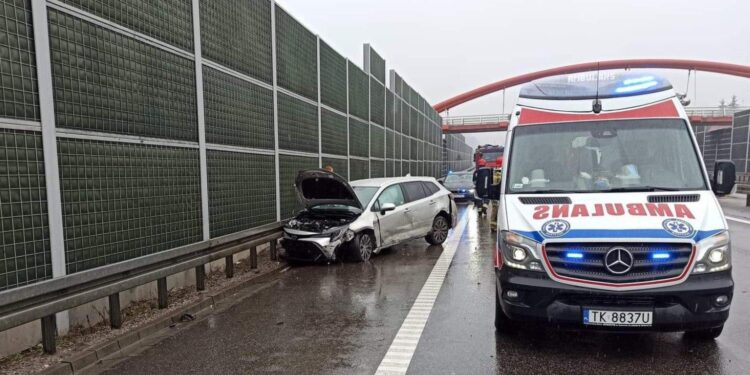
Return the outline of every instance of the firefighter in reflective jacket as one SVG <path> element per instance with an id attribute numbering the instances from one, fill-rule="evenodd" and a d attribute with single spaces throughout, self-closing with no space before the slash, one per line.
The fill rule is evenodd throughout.
<path id="1" fill-rule="evenodd" d="M 492 181 L 491 185 L 489 189 L 489 199 L 490 207 L 488 215 L 490 223 L 490 228 L 492 232 L 497 231 L 497 219 L 499 208 L 500 191 L 501 187 L 502 172 L 502 168 L 495 168 L 493 171 Z"/>

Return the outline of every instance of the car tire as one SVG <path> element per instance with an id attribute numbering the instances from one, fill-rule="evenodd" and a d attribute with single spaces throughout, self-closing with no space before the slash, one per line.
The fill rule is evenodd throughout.
<path id="1" fill-rule="evenodd" d="M 373 237 L 370 233 L 366 232 L 362 232 L 357 235 L 352 243 L 351 251 L 350 251 L 352 259 L 358 262 L 364 262 L 368 261 L 371 257 L 373 253 L 375 246 L 375 241 Z"/>
<path id="2" fill-rule="evenodd" d="M 720 336 L 723 330 L 724 325 L 720 325 L 722 326 L 711 328 L 698 330 L 686 331 L 684 336 L 689 339 L 704 340 L 708 341 L 713 340 Z"/>
<path id="3" fill-rule="evenodd" d="M 429 233 L 425 238 L 428 243 L 432 245 L 439 245 L 445 242 L 448 236 L 448 232 L 450 228 L 450 225 L 447 218 L 443 215 L 439 215 L 434 218 L 433 223 L 431 229 Z"/>
<path id="4" fill-rule="evenodd" d="M 495 309 L 495 323 L 496 332 L 503 334 L 515 333 L 517 329 L 509 317 L 503 312 L 497 290 L 495 292 L 496 311 Z"/>

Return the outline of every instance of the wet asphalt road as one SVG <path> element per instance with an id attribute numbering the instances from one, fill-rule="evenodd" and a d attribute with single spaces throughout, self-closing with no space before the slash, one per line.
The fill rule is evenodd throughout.
<path id="1" fill-rule="evenodd" d="M 188 325 L 142 352 L 114 365 L 107 373 L 125 374 L 260 373 L 298 374 L 368 374 L 374 372 L 442 251 L 442 247 L 431 247 L 421 240 L 415 240 L 374 257 L 368 264 L 347 263 L 330 265 L 294 267 L 265 282 L 255 293 L 225 310 Z M 484 220 L 468 209 L 466 218 L 469 222 L 409 368 L 412 374 L 529 374 L 533 373 L 620 374 L 748 374 L 750 370 L 750 276 L 741 270 L 750 268 L 750 225 L 729 221 L 732 230 L 735 295 L 729 320 L 722 335 L 714 342 L 685 341 L 680 333 L 628 334 L 566 332 L 540 328 L 525 331 L 513 336 L 496 336 L 493 325 L 494 311 L 494 271 L 492 267 L 494 240 Z"/>

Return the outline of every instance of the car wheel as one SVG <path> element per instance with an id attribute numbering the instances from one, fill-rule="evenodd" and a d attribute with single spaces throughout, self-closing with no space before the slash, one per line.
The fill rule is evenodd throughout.
<path id="1" fill-rule="evenodd" d="M 687 331 L 685 333 L 685 337 L 690 339 L 705 340 L 713 340 L 717 338 L 722 333 L 723 329 L 723 325 L 713 328 L 697 330 Z"/>
<path id="2" fill-rule="evenodd" d="M 439 215 L 434 218 L 432 227 L 430 233 L 425 237 L 426 241 L 432 245 L 439 245 L 445 242 L 447 238 L 450 227 L 447 219 L 443 215 Z"/>
<path id="3" fill-rule="evenodd" d="M 495 324 L 496 332 L 503 334 L 512 333 L 517 330 L 516 326 L 511 321 L 502 310 L 497 289 L 495 293 L 496 310 L 495 311 Z"/>
<path id="4" fill-rule="evenodd" d="M 359 262 L 364 262 L 368 261 L 371 257 L 375 246 L 375 242 L 373 236 L 366 232 L 358 234 L 353 242 L 351 253 L 353 259 Z"/>

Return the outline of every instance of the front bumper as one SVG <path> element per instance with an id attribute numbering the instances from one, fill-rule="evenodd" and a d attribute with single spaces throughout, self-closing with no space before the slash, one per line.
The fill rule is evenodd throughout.
<path id="1" fill-rule="evenodd" d="M 337 254 L 337 249 L 343 244 L 342 240 L 331 241 L 329 237 L 313 237 L 293 239 L 286 236 L 280 241 L 283 248 L 283 256 L 289 260 L 300 261 L 308 261 L 312 262 L 321 261 L 332 261 L 336 260 Z"/>
<path id="2" fill-rule="evenodd" d="M 563 284 L 550 279 L 546 274 L 504 267 L 496 271 L 497 292 L 503 312 L 512 320 L 549 323 L 564 328 L 625 331 L 681 331 L 719 327 L 727 320 L 734 286 L 730 271 L 699 275 L 690 275 L 684 283 L 667 287 L 623 292 L 595 290 Z M 583 308 L 594 308 L 604 310 L 630 310 L 653 311 L 653 327 L 608 327 L 583 325 Z M 713 303 L 714 298 L 720 295 L 728 296 L 730 302 L 720 308 Z M 509 298 L 506 293 L 509 289 L 518 292 L 518 298 Z"/>

